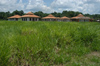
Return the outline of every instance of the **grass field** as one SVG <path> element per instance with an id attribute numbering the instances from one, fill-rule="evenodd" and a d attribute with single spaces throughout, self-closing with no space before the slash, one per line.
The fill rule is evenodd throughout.
<path id="1" fill-rule="evenodd" d="M 92 22 L 20 22 L 22 21 L 16 22 L 4 21 L 0 21 L 0 66 L 100 66 L 100 23 Z"/>

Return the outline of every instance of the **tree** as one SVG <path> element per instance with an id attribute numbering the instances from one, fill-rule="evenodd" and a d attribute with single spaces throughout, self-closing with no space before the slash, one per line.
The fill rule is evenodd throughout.
<path id="1" fill-rule="evenodd" d="M 37 11 L 39 12 L 35 12 L 34 14 L 40 16 L 42 18 L 44 15 L 45 14 L 41 11 Z"/>
<path id="2" fill-rule="evenodd" d="M 11 15 L 13 16 L 14 15 L 22 15 L 20 16 L 24 15 L 24 11 L 22 10 L 20 11 L 16 10 L 14 11 L 13 11 Z"/>

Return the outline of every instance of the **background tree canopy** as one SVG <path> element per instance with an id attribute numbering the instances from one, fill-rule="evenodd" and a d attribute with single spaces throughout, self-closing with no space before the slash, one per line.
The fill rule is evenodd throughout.
<path id="1" fill-rule="evenodd" d="M 100 19 L 100 14 L 91 14 L 93 15 L 89 14 L 84 14 L 80 12 L 70 11 L 66 11 L 68 10 L 64 11 L 61 13 L 56 12 L 50 13 L 43 13 L 42 11 L 34 12 L 34 14 L 40 16 L 41 18 L 47 16 L 49 14 L 51 14 L 55 16 L 56 17 L 61 17 L 65 16 L 70 17 L 70 18 L 78 15 L 79 14 L 83 14 L 83 15 L 94 19 L 95 20 Z M 16 10 L 11 13 L 10 11 L 6 12 L 0 12 L 0 20 L 7 20 L 8 17 L 15 15 L 21 15 L 21 16 L 25 14 L 26 13 L 22 10 L 20 11 Z"/>

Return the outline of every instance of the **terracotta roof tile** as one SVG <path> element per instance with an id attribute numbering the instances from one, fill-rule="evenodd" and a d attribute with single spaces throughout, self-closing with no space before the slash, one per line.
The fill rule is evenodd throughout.
<path id="1" fill-rule="evenodd" d="M 61 19 L 61 17 L 56 17 L 56 19 Z"/>
<path id="2" fill-rule="evenodd" d="M 35 15 L 24 15 L 21 17 L 29 17 L 40 18 L 39 16 Z"/>
<path id="3" fill-rule="evenodd" d="M 27 12 L 29 13 L 25 13 L 27 14 L 22 16 L 23 17 L 30 17 L 37 18 L 41 18 L 39 16 L 35 15 L 31 12 Z"/>
<path id="4" fill-rule="evenodd" d="M 26 13 L 26 15 L 33 15 L 35 14 L 31 12 L 27 12 L 29 13 Z"/>
<path id="5" fill-rule="evenodd" d="M 48 16 L 41 18 L 44 19 L 56 19 L 56 17 L 51 14 L 48 15 Z"/>
<path id="6" fill-rule="evenodd" d="M 19 15 L 13 15 L 15 16 L 8 17 L 8 19 L 13 18 L 21 18 L 21 16 Z"/>
<path id="7" fill-rule="evenodd" d="M 65 16 L 60 18 L 63 19 L 71 19 Z"/>
<path id="8" fill-rule="evenodd" d="M 78 15 L 78 16 L 70 18 L 73 19 L 92 19 L 90 17 L 86 17 L 81 14 Z"/>
<path id="9" fill-rule="evenodd" d="M 75 17 L 86 17 L 84 16 L 81 14 L 80 14 L 77 16 Z"/>

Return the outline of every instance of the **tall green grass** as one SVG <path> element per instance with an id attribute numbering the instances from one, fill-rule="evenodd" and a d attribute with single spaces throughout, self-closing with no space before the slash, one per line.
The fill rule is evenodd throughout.
<path id="1" fill-rule="evenodd" d="M 89 60 L 84 60 L 89 57 L 86 56 L 86 55 L 92 52 L 99 52 L 100 50 L 100 23 L 92 22 L 26 22 L 18 21 L 20 22 L 8 21 L 0 21 L 0 66 L 50 66 L 54 65 L 54 66 L 58 65 L 69 66 L 78 66 L 82 65 L 85 66 L 89 65 L 96 66 L 100 64 L 99 62 L 100 58 L 98 59 L 92 58 L 94 59 L 89 58 Z M 92 61 L 96 61 L 93 65 L 91 63 Z"/>

